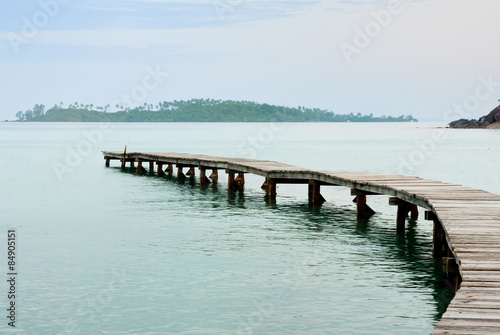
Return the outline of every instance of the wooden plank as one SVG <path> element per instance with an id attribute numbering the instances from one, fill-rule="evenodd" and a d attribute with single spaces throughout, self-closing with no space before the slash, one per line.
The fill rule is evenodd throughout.
<path id="1" fill-rule="evenodd" d="M 462 271 L 468 273 L 468 271 L 479 271 L 484 272 L 489 274 L 493 271 L 500 271 L 500 264 L 496 263 L 494 263 L 494 261 L 489 262 L 476 260 L 471 262 L 466 263 L 462 261 L 461 266 Z M 499 273 L 499 277 L 500 279 L 500 275 Z"/>
<path id="2" fill-rule="evenodd" d="M 452 324 L 447 324 L 447 322 L 440 322 L 432 333 L 438 335 L 443 334 L 466 335 L 480 335 L 500 334 L 500 325 L 488 323 L 484 323 L 478 324 L 475 319 L 473 323 L 465 324 L 464 320 L 460 320 L 448 319 Z"/>
<path id="3" fill-rule="evenodd" d="M 464 311 L 460 312 L 451 310 L 450 312 L 446 311 L 446 317 L 449 318 L 459 319 L 480 320 L 484 320 L 496 322 L 500 325 L 500 315 L 499 310 L 492 312 L 488 311 L 483 313 L 478 309 L 472 311 L 462 310 Z"/>
<path id="4" fill-rule="evenodd" d="M 488 296 L 492 294 L 498 299 L 500 296 L 500 287 L 484 287 L 470 286 L 466 286 L 462 285 L 458 293 L 463 294 L 473 294 L 479 296 L 484 296 L 482 295 Z"/>
<path id="5" fill-rule="evenodd" d="M 498 220 L 498 216 L 491 216 L 487 214 L 482 215 L 474 214 L 463 213 L 463 212 L 459 213 L 455 213 L 443 212 L 439 211 L 438 213 L 438 217 L 441 221 L 454 220 L 460 219 L 464 220 L 473 221 L 481 221 L 486 222 L 486 221 L 490 222 L 492 221 L 494 222 Z"/>
<path id="6" fill-rule="evenodd" d="M 500 288 L 500 282 L 496 281 L 488 281 L 488 278 L 481 278 L 481 280 L 477 281 L 469 280 L 469 277 L 467 277 L 467 281 L 461 283 L 461 287 L 474 288 L 482 288 L 480 289 L 489 288 Z"/>
<path id="7" fill-rule="evenodd" d="M 461 290 L 457 292 L 461 293 L 459 294 L 457 293 L 453 299 L 456 302 L 483 302 L 485 303 L 491 301 L 500 304 L 500 296 L 498 296 L 498 291 L 494 291 L 489 293 L 489 294 L 484 292 L 478 293 L 480 292 L 466 292 Z"/>
<path id="8" fill-rule="evenodd" d="M 455 328 L 438 329 L 434 330 L 431 334 L 439 335 L 443 334 L 466 335 L 479 335 L 477 334 L 484 335 L 498 335 L 500 332 L 500 327 L 473 327 L 469 328 L 458 328 L 459 330 Z"/>
<path id="9" fill-rule="evenodd" d="M 500 276 L 490 275 L 488 271 L 479 271 L 469 270 L 464 273 L 464 278 L 468 283 L 477 282 L 496 283 L 500 283 Z M 482 272 L 482 274 L 477 274 L 477 272 Z M 474 271 L 474 274 L 469 273 Z M 492 285 L 488 285 L 486 286 L 490 286 Z"/>
<path id="10" fill-rule="evenodd" d="M 482 323 L 476 318 L 469 319 L 467 318 L 458 318 L 443 316 L 443 317 L 436 328 L 445 327 L 457 327 L 459 324 L 468 327 L 466 326 L 478 327 L 476 326 L 489 327 L 500 327 L 500 323 L 495 319 L 484 319 Z"/>
<path id="11" fill-rule="evenodd" d="M 495 248 L 491 247 L 487 248 L 478 248 L 474 246 L 464 245 L 466 246 L 459 246 L 454 244 L 454 250 L 457 252 L 464 253 L 468 253 L 472 254 L 477 253 L 483 253 L 495 255 L 500 255 L 500 246 L 499 246 Z"/>

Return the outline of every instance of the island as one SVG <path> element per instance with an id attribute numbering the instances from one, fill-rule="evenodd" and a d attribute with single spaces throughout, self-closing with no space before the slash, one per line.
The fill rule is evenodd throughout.
<path id="1" fill-rule="evenodd" d="M 489 114 L 482 117 L 477 120 L 471 119 L 473 120 L 462 119 L 449 123 L 448 128 L 469 129 L 475 129 L 479 128 L 490 129 L 500 129 L 500 106 L 498 106 L 489 113 Z"/>
<path id="2" fill-rule="evenodd" d="M 32 109 L 25 111 L 19 111 L 16 116 L 18 122 L 418 122 L 412 115 L 390 116 L 379 116 L 356 114 L 337 114 L 330 111 L 317 108 L 308 108 L 300 106 L 295 108 L 245 101 L 202 99 L 192 99 L 185 101 L 160 102 L 155 105 L 145 103 L 141 106 L 125 107 L 121 105 L 96 107 L 92 104 L 80 104 L 76 102 L 65 107 L 62 102 L 46 110 L 44 105 L 37 104 Z"/>

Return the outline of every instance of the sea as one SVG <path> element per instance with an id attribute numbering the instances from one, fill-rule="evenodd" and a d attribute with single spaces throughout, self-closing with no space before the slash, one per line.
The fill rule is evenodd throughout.
<path id="1" fill-rule="evenodd" d="M 116 160 L 106 169 L 101 150 L 136 152 L 173 152 L 270 160 L 316 170 L 353 171 L 408 175 L 460 184 L 500 194 L 498 171 L 500 164 L 500 131 L 447 129 L 444 123 L 42 123 L 0 123 L 0 155 L 3 168 L 0 178 L 0 271 L 4 279 L 0 285 L 0 333 L 13 334 L 430 334 L 454 294 L 442 272 L 441 261 L 432 258 L 432 222 L 425 221 L 422 208 L 419 219 L 407 223 L 405 235 L 396 235 L 396 209 L 388 204 L 388 196 L 368 196 L 368 203 L 377 213 L 367 220 L 358 220 L 350 189 L 324 185 L 320 191 L 327 202 L 318 207 L 308 206 L 307 185 L 278 185 L 276 202 L 269 202 L 260 187 L 264 180 L 261 176 L 247 175 L 244 190 L 228 192 L 225 171 L 219 171 L 219 183 L 202 186 L 196 178 L 158 177 L 150 172 L 139 176 L 128 165 L 124 172 Z"/>

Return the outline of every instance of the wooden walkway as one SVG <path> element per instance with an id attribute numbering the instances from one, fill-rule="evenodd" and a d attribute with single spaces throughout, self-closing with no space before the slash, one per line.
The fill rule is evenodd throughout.
<path id="1" fill-rule="evenodd" d="M 354 172 L 315 171 L 271 161 L 230 158 L 174 153 L 131 153 L 102 151 L 108 167 L 111 160 L 121 160 L 123 169 L 126 163 L 137 167 L 137 173 L 147 172 L 142 164 L 149 164 L 150 173 L 156 172 L 157 176 L 172 175 L 175 164 L 178 178 L 195 175 L 195 167 L 199 170 L 200 184 L 210 183 L 206 170 L 211 170 L 210 180 L 215 183 L 218 179 L 218 170 L 225 170 L 228 177 L 228 189 L 243 187 L 245 182 L 244 173 L 250 173 L 265 177 L 265 181 L 262 187 L 271 199 L 276 199 L 276 185 L 281 183 L 302 184 L 309 184 L 309 200 L 312 205 L 318 205 L 325 201 L 320 192 L 320 186 L 329 185 L 349 187 L 357 205 L 358 217 L 366 217 L 374 213 L 365 201 L 368 195 L 389 195 L 389 204 L 397 206 L 397 221 L 396 228 L 399 233 L 404 233 L 406 219 L 409 213 L 415 220 L 418 216 L 417 206 L 426 209 L 425 218 L 434 222 L 434 256 L 443 259 L 443 267 L 448 277 L 454 284 L 457 292 L 444 315 L 434 330 L 433 334 L 500 334 L 500 195 L 490 193 L 463 186 L 415 177 Z M 184 175 L 184 168 L 189 170 Z"/>

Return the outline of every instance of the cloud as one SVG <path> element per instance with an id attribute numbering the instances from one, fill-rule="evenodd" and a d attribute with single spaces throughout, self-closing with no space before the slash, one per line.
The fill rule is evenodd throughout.
<path id="1" fill-rule="evenodd" d="M 476 84 L 478 76 L 493 74 L 495 79 L 500 78 L 497 57 L 500 51 L 495 39 L 496 14 L 500 9 L 498 0 L 463 0 L 405 1 L 402 12 L 396 16 L 350 64 L 346 63 L 339 46 L 343 42 L 353 43 L 356 27 L 364 28 L 373 18 L 370 12 L 385 9 L 391 1 L 364 1 L 348 2 L 322 1 L 312 6 L 301 1 L 280 1 L 230 0 L 236 7 L 226 12 L 223 19 L 216 16 L 212 1 L 149 1 L 122 0 L 117 8 L 118 1 L 100 1 L 79 1 L 73 3 L 93 9 L 81 10 L 85 17 L 74 17 L 74 23 L 62 24 L 80 12 L 78 7 L 64 8 L 38 35 L 22 46 L 18 55 L 14 53 L 7 38 L 8 28 L 0 32 L 0 66 L 6 74 L 1 82 L 7 95 L 16 95 L 16 88 L 34 80 L 40 69 L 50 68 L 43 80 L 48 88 L 57 87 L 62 93 L 54 93 L 54 99 L 66 99 L 68 84 L 55 77 L 71 71 L 77 73 L 80 86 L 70 93 L 74 101 L 84 90 L 90 97 L 122 83 L 123 78 L 115 80 L 117 72 L 130 72 L 131 64 L 165 64 L 175 81 L 168 93 L 170 98 L 215 97 L 262 101 L 285 105 L 307 105 L 345 112 L 401 113 L 401 109 L 418 117 L 431 110 L 444 110 L 456 100 L 461 101 Z M 41 103 L 35 88 L 28 88 L 22 100 Z M 146 12 L 164 6 L 168 13 L 162 17 L 165 22 L 170 16 L 182 23 L 162 22 L 160 14 Z M 104 30 L 90 20 L 102 19 L 109 18 Z M 127 11 L 137 7 L 140 2 L 147 5 L 136 14 Z M 112 64 L 120 68 L 114 72 L 101 64 Z M 87 64 L 85 71 L 80 71 L 82 62 Z M 17 111 L 16 102 L 11 101 L 12 109 Z"/>
<path id="2" fill-rule="evenodd" d="M 60 5 L 60 9 L 47 28 L 51 30 L 89 30 L 178 29 L 226 25 L 236 23 L 260 21 L 296 15 L 316 5 L 321 1 L 290 0 L 286 1 L 278 0 L 263 1 L 257 0 L 164 1 L 158 0 L 139 1 L 135 0 L 109 0 L 105 1 L 84 0 L 80 1 L 71 1 L 65 5 Z M 56 0 L 43 0 L 39 3 L 32 1 L 20 1 L 17 6 L 9 5 L 2 9 L 0 13 L 0 30 L 7 31 L 20 31 L 25 19 L 30 20 L 45 7 L 47 2 Z"/>

